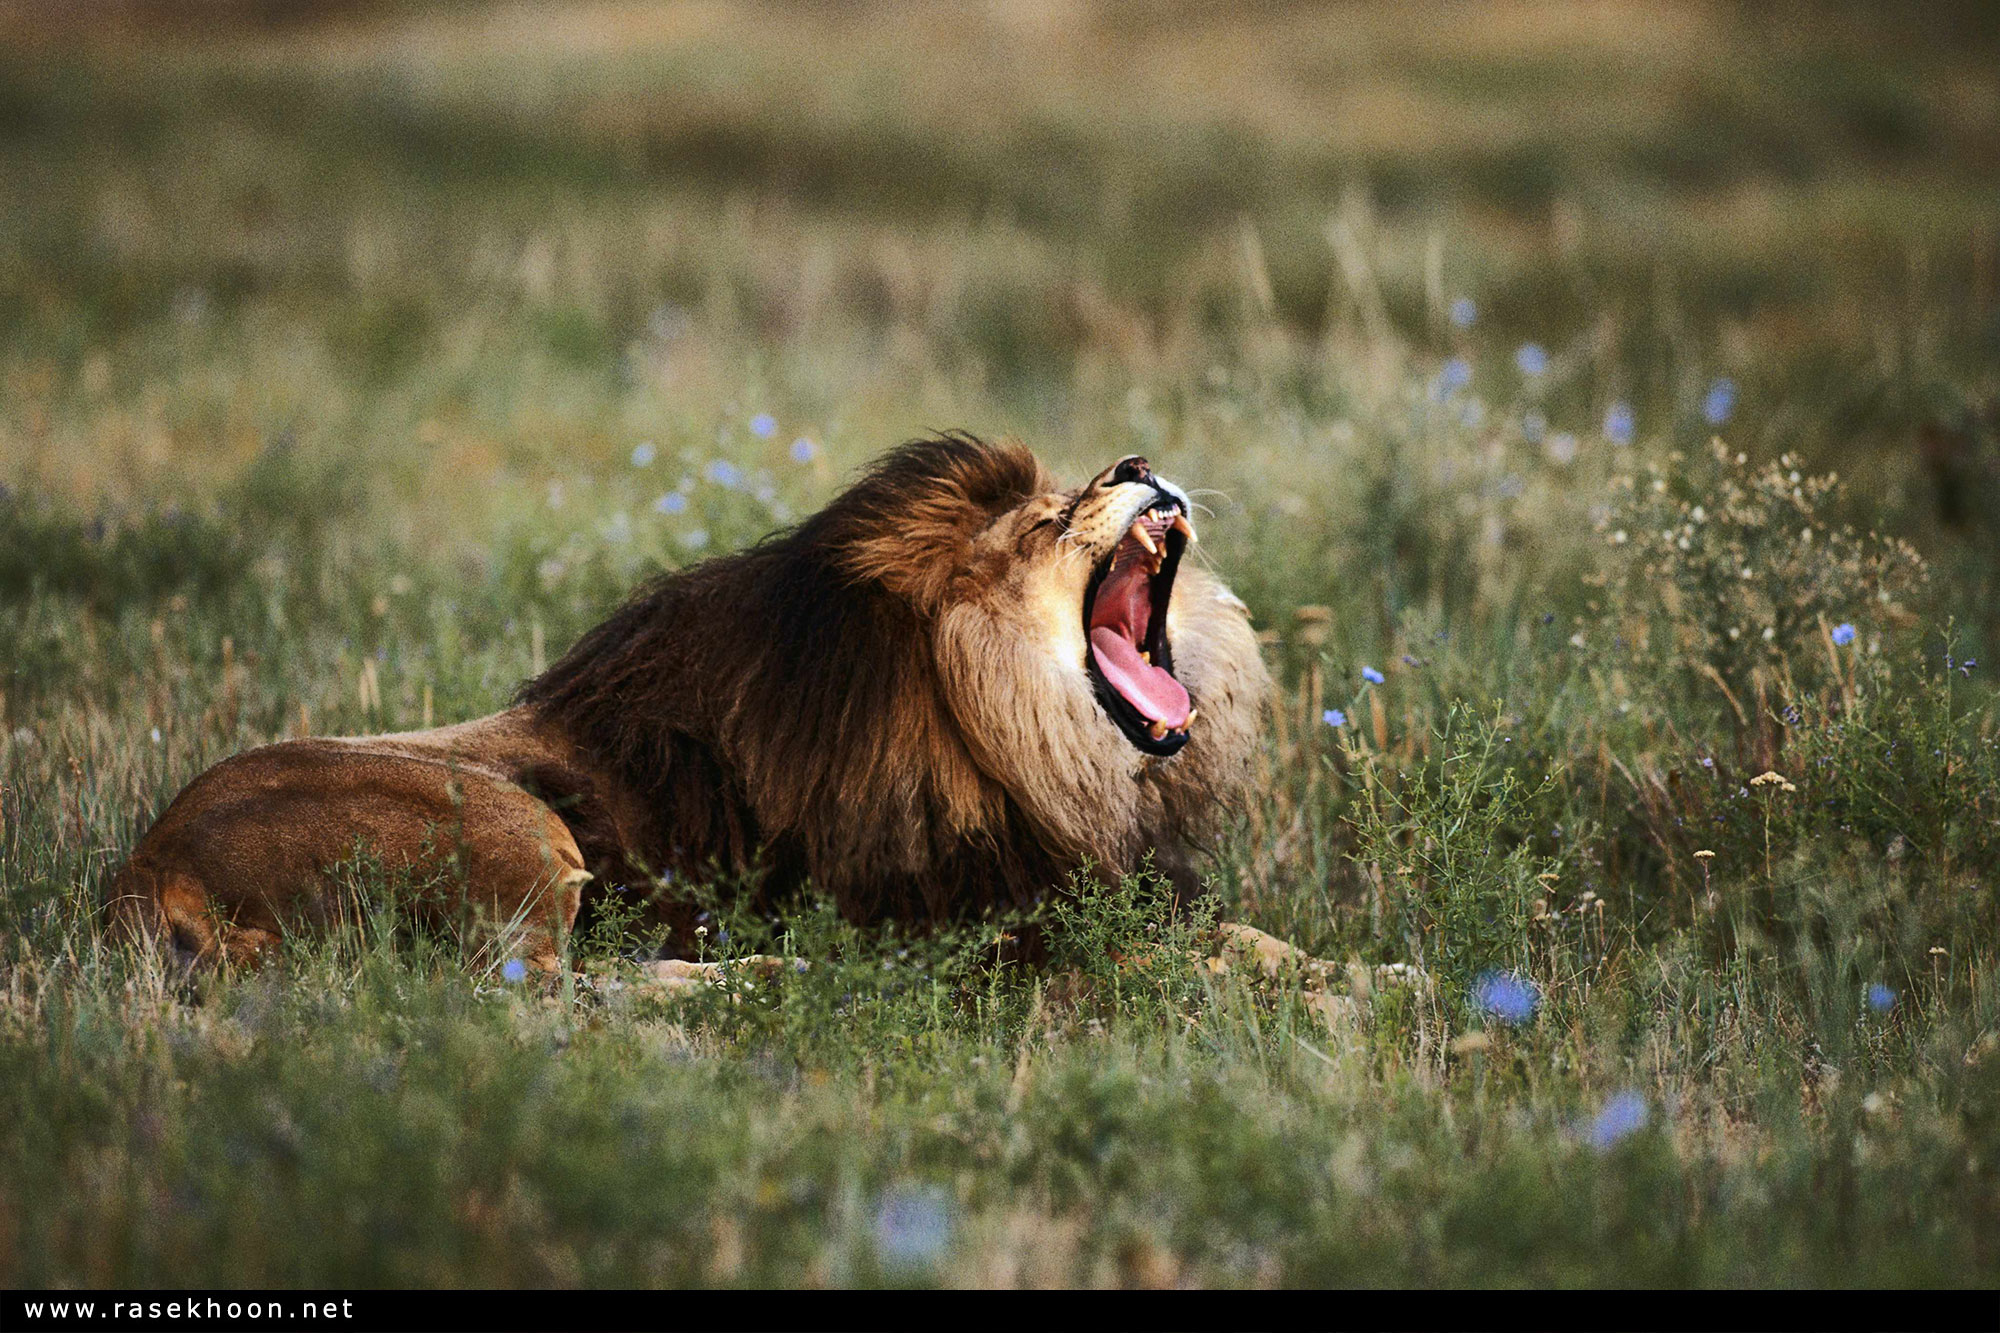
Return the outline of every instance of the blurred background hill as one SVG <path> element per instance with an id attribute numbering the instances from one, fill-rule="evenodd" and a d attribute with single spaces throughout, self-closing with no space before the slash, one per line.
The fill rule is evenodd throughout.
<path id="1" fill-rule="evenodd" d="M 353 414 L 404 418 L 449 417 L 506 437 L 505 419 L 532 410 L 569 443 L 609 428 L 602 405 L 663 374 L 649 352 L 678 335 L 842 367 L 810 395 L 819 413 L 848 407 L 858 389 L 899 399 L 887 416 L 1061 434 L 1105 375 L 1208 366 L 1268 338 L 1351 365 L 1455 350 L 1450 302 L 1475 300 L 1480 344 L 1573 348 L 1592 365 L 1567 404 L 1580 416 L 1623 396 L 1655 423 L 1706 369 L 1732 370 L 1768 402 L 1806 387 L 1832 398 L 1829 439 L 1782 419 L 1759 424 L 1772 446 L 1874 452 L 1890 485 L 1916 489 L 1971 465 L 1979 401 L 1938 382 L 1995 361 L 2000 255 L 2000 27 L 1984 6 L 1062 4 L 926 5 L 133 3 L 0 9 L 0 329 L 8 386 L 0 453 L 7 476 L 86 494 L 118 493 L 230 467 L 268 430 L 351 431 Z M 500 439 L 502 454 L 538 453 L 543 440 Z"/>

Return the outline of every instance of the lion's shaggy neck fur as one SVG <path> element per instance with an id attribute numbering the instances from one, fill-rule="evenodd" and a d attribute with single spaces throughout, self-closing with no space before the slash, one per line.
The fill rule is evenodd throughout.
<path id="1" fill-rule="evenodd" d="M 657 873 L 763 870 L 829 890 L 852 918 L 936 918 L 1037 898 L 1083 858 L 1124 862 L 1195 801 L 1144 773 L 1136 753 L 1096 711 L 1079 667 L 1056 665 L 1010 561 L 974 544 L 996 519 L 1057 486 L 1028 449 L 953 434 L 902 446 L 818 514 L 749 550 L 654 580 L 520 692 L 520 702 L 589 757 L 598 781 L 615 784 L 651 825 L 625 853 Z M 1224 646 L 1250 664 L 1217 681 L 1219 711 L 1242 694 L 1250 722 L 1220 720 L 1217 758 L 1205 766 L 1194 746 L 1171 762 L 1183 786 L 1210 795 L 1245 759 L 1262 671 L 1246 629 Z M 1049 614 L 1079 617 L 1075 598 Z"/>

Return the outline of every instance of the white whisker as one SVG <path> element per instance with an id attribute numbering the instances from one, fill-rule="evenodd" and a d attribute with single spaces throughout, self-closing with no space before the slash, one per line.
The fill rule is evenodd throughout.
<path id="1" fill-rule="evenodd" d="M 1088 557 L 1088 551 L 1077 534 L 1072 530 L 1065 530 L 1056 540 L 1059 562 L 1067 563 L 1077 556 Z"/>
<path id="2" fill-rule="evenodd" d="M 1188 491 L 1190 507 L 1200 510 L 1202 514 L 1211 517 L 1215 517 L 1215 511 L 1204 505 L 1198 503 L 1192 497 L 1199 495 L 1205 495 L 1214 496 L 1222 500 L 1233 502 L 1227 492 L 1212 488 L 1195 488 Z"/>

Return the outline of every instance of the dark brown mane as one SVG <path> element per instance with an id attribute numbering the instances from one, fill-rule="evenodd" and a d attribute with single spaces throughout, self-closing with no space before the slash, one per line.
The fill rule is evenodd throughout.
<path id="1" fill-rule="evenodd" d="M 929 634 L 967 544 L 990 520 L 1054 485 L 1028 449 L 951 433 L 907 444 L 885 456 L 821 512 L 754 547 L 652 580 L 519 693 L 518 700 L 602 763 L 634 796 L 652 825 L 631 851 L 654 872 L 771 871 L 778 882 L 811 878 L 857 920 L 886 915 L 936 917 L 1033 896 L 1061 874 L 1055 861 L 1040 854 L 1018 808 L 973 764 L 942 696 Z"/>

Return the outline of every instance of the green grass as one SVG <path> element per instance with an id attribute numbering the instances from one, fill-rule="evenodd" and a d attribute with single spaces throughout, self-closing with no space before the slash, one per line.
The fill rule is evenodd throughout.
<path id="1" fill-rule="evenodd" d="M 1978 1284 L 2000 1280 L 2000 716 L 2000 222 L 1991 21 L 1947 8 L 1894 24 L 1836 6 L 1775 36 L 1735 9 L 1196 11 L 1105 8 L 1093 21 L 574 6 L 555 30 L 482 7 L 317 6 L 307 21 L 162 39 L 138 5 L 129 29 L 0 28 L 0 1050 L 0 1284 Z M 277 736 L 402 728 L 487 712 L 649 572 L 745 544 L 820 504 L 878 450 L 935 425 L 1019 433 L 1073 479 L 1137 450 L 1204 501 L 1202 551 L 1251 606 L 1281 685 L 1247 803 L 1213 858 L 1215 910 L 1290 938 L 1336 965 L 1332 998 L 1194 967 L 1191 933 L 1142 882 L 1061 899 L 1058 966 L 1030 974 L 992 963 L 1000 924 L 944 938 L 857 933 L 808 900 L 773 922 L 717 912 L 715 953 L 792 952 L 812 967 L 677 1004 L 633 988 L 616 922 L 584 945 L 587 982 L 544 997 L 385 912 L 185 1004 L 154 965 L 106 947 L 93 909 L 102 884 L 168 797 L 209 762 Z M 1480 1007 L 1482 976 L 1528 978 L 1535 1011 L 1517 1024 Z M 1702 414 L 1718 378 L 1738 387 L 1726 424 Z M 1422 964 L 1429 987 L 1374 980 L 1385 963 Z M 1603 435 L 1617 403 L 1636 418 L 1629 446 Z"/>

